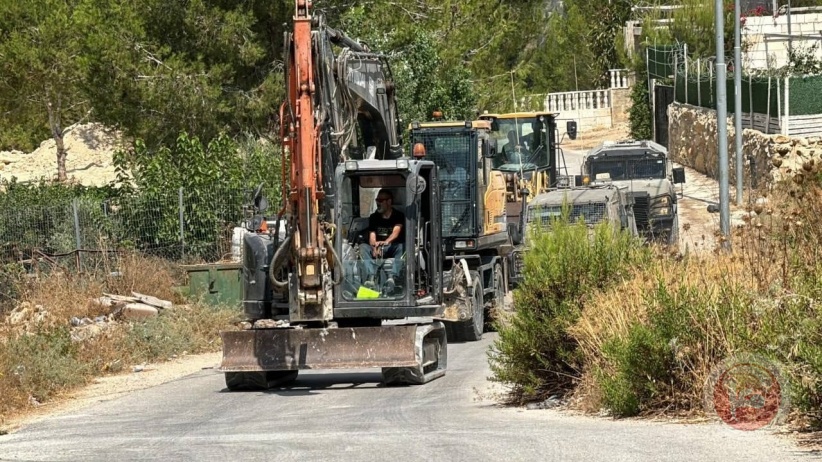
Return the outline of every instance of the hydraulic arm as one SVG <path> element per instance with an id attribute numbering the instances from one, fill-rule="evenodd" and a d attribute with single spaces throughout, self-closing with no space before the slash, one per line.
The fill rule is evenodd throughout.
<path id="1" fill-rule="evenodd" d="M 333 267 L 338 261 L 329 242 L 333 219 L 334 168 L 347 158 L 362 158 L 365 153 L 356 135 L 358 124 L 366 148 L 373 147 L 372 155 L 382 159 L 402 156 L 398 135 L 393 83 L 386 73 L 387 65 L 381 56 L 370 52 L 367 47 L 338 31 L 325 26 L 322 17 L 312 16 L 310 0 L 296 0 L 293 33 L 287 33 L 285 42 L 287 98 L 281 109 L 281 133 L 284 156 L 291 162 L 290 182 L 287 188 L 287 207 L 291 236 L 288 241 L 294 270 L 289 285 L 292 321 L 324 321 L 332 318 L 330 299 Z M 344 47 L 339 56 L 334 55 L 331 43 Z"/>

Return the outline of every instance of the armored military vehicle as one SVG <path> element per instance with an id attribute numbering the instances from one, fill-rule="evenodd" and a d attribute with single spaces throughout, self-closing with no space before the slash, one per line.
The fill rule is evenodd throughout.
<path id="1" fill-rule="evenodd" d="M 590 185 L 555 189 L 537 195 L 527 205 L 525 220 L 525 240 L 524 245 L 515 249 L 513 259 L 517 263 L 514 267 L 515 273 L 514 277 L 518 280 L 522 279 L 523 263 L 523 254 L 528 251 L 530 230 L 539 227 L 550 229 L 553 220 L 561 218 L 566 211 L 569 222 L 576 223 L 582 221 L 590 228 L 604 222 L 613 223 L 615 231 L 624 230 L 635 236 L 639 236 L 633 210 L 633 199 L 626 187 L 619 187 L 609 182 L 601 181 Z"/>
<path id="2" fill-rule="evenodd" d="M 607 181 L 619 187 L 626 187 L 633 200 L 633 209 L 639 234 L 649 242 L 657 242 L 669 245 L 677 245 L 679 236 L 678 204 L 675 185 L 685 182 L 684 168 L 673 168 L 666 147 L 649 140 L 626 140 L 615 142 L 604 142 L 587 153 L 583 159 L 581 175 L 576 183 L 592 184 L 598 181 Z"/>

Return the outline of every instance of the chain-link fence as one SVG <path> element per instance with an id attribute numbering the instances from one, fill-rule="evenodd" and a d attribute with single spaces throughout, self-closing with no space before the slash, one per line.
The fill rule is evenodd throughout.
<path id="1" fill-rule="evenodd" d="M 252 191 L 214 187 L 206 191 L 180 188 L 159 193 L 145 193 L 103 201 L 79 198 L 62 203 L 27 207 L 6 206 L 0 210 L 0 260 L 5 261 L 26 261 L 35 258 L 56 258 L 75 255 L 85 255 L 130 250 L 178 261 L 193 262 L 216 262 L 230 257 L 233 228 L 242 224 L 244 208 L 250 201 Z"/>

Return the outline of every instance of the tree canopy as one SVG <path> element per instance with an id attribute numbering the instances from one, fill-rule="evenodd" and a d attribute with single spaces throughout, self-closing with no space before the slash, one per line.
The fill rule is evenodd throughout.
<path id="1" fill-rule="evenodd" d="M 54 132 L 55 115 L 61 128 L 86 119 L 117 127 L 134 139 L 141 139 L 150 150 L 174 143 L 184 132 L 207 143 L 221 134 L 233 135 L 270 133 L 283 94 L 282 49 L 284 27 L 289 27 L 294 5 L 292 0 L 259 1 L 191 0 L 182 3 L 163 0 L 71 0 L 27 2 L 0 0 L 0 149 L 29 149 Z M 390 56 L 398 90 L 401 116 L 405 121 L 427 119 L 434 110 L 441 110 L 448 118 L 468 118 L 483 110 L 506 111 L 514 109 L 514 98 L 551 92 L 593 88 L 605 78 L 608 69 L 620 66 L 614 39 L 631 8 L 626 1 L 588 0 L 498 0 L 491 2 L 475 0 L 314 0 L 315 12 L 326 14 L 328 24 Z"/>

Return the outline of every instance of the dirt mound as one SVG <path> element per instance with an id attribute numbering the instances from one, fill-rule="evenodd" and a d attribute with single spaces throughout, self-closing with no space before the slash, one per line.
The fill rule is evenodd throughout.
<path id="1" fill-rule="evenodd" d="M 120 148 L 122 141 L 121 133 L 96 123 L 70 126 L 64 137 L 64 142 L 67 149 L 66 167 L 69 180 L 88 186 L 103 186 L 116 178 L 115 168 L 112 161 L 113 153 Z M 16 176 L 18 183 L 36 182 L 43 178 L 47 180 L 57 179 L 56 143 L 52 138 L 42 142 L 38 149 L 30 153 L 25 153 L 18 151 L 0 151 L 0 178 L 9 180 Z"/>

